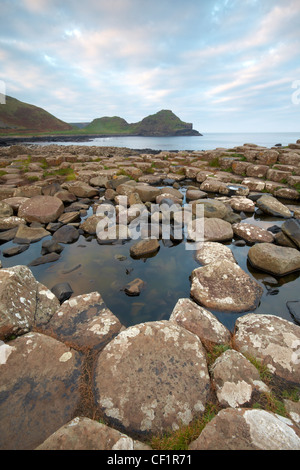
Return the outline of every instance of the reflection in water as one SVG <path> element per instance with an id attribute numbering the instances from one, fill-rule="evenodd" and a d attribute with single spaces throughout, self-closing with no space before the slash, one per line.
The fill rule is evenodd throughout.
<path id="1" fill-rule="evenodd" d="M 126 326 L 148 321 L 168 319 L 178 299 L 190 296 L 190 282 L 189 277 L 193 269 L 200 266 L 195 260 L 193 251 L 186 250 L 185 242 L 174 244 L 169 241 L 160 240 L 160 250 L 153 256 L 146 259 L 131 259 L 129 251 L 131 245 L 137 241 L 113 244 L 99 244 L 95 237 L 80 236 L 74 244 L 64 244 L 64 249 L 58 261 L 39 266 L 31 267 L 34 277 L 50 289 L 58 282 L 69 282 L 75 295 L 96 291 L 100 293 L 108 307 L 121 321 Z M 254 312 L 259 313 L 274 314 L 294 322 L 285 302 L 299 299 L 299 272 L 279 278 L 253 269 L 247 261 L 247 254 L 250 246 L 237 246 L 227 243 L 239 265 L 262 285 L 264 292 L 259 306 Z M 16 256 L 9 258 L 1 257 L 3 268 L 20 264 L 27 265 L 41 254 L 41 245 L 45 238 L 39 242 L 31 244 L 28 250 Z M 136 278 L 140 278 L 145 282 L 145 286 L 138 297 L 131 297 L 125 294 L 123 287 Z M 232 331 L 236 319 L 242 314 L 234 314 L 219 312 L 212 312 L 226 326 Z M 262 226 L 280 225 L 283 221 L 273 218 L 262 220 L 255 216 L 244 220 Z M 11 242 L 7 242 L 5 248 L 16 246 Z"/>

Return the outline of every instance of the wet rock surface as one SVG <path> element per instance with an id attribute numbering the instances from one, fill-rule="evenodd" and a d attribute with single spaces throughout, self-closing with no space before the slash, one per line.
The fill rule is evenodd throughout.
<path id="1" fill-rule="evenodd" d="M 133 241 L 130 248 L 112 259 L 127 276 L 117 288 L 128 287 L 132 295 L 122 293 L 123 302 L 132 302 L 133 312 L 143 308 L 144 294 L 151 298 L 153 292 L 129 263 L 151 263 L 163 245 L 174 250 L 180 238 L 175 232 L 175 224 L 192 244 L 197 219 L 185 221 L 182 217 L 184 207 L 192 218 L 197 215 L 196 206 L 204 208 L 202 245 L 189 254 L 198 267 L 190 275 L 191 298 L 176 298 L 166 320 L 145 322 L 126 328 L 102 300 L 101 293 L 93 290 L 76 296 L 71 286 L 53 291 L 55 282 L 70 280 L 69 262 L 58 270 L 63 277 L 51 284 L 53 292 L 37 281 L 27 266 L 0 269 L 0 431 L 0 448 L 16 448 L 137 450 L 147 448 L 151 436 L 179 428 L 204 416 L 212 401 L 218 408 L 218 413 L 189 448 L 272 449 L 299 449 L 299 402 L 284 398 L 283 390 L 297 390 L 299 400 L 299 312 L 297 296 L 285 300 L 290 321 L 262 312 L 254 313 L 264 295 L 276 296 L 279 291 L 299 271 L 299 193 L 297 189 L 300 158 L 298 148 L 271 150 L 246 144 L 235 149 L 235 157 L 224 155 L 224 150 L 149 154 L 120 149 L 57 146 L 31 147 L 30 176 L 37 175 L 38 181 L 29 184 L 18 153 L 27 161 L 28 148 L 0 149 L 3 167 L 10 169 L 0 182 L 0 239 L 3 263 L 21 255 L 38 273 L 38 264 L 46 262 L 45 269 L 56 269 L 55 259 L 66 256 L 73 243 L 78 250 L 96 236 L 97 223 L 104 217 L 97 215 L 97 208 L 106 202 L 116 209 L 117 230 L 113 240 L 96 240 L 101 244 L 125 244 L 116 237 L 123 231 L 130 240 L 130 222 L 138 220 L 137 205 L 141 206 L 153 228 L 158 223 L 157 239 Z M 266 398 L 274 393 L 284 404 L 284 417 L 270 413 Z M 168 239 L 162 236 L 162 223 L 168 219 L 168 210 L 172 207 L 172 231 Z M 227 329 L 221 321 L 229 313 L 237 313 L 233 329 Z M 257 361 L 262 363 L 272 377 L 264 380 L 253 365 Z M 46 178 L 40 170 L 41 157 L 47 162 L 51 176 Z M 238 265 L 248 261 L 258 282 Z M 42 256 L 30 258 L 31 249 L 40 242 Z M 75 260 L 70 266 L 82 266 L 77 272 L 80 280 L 84 262 Z M 151 212 L 151 204 L 164 204 L 164 210 Z M 61 174 L 66 170 L 74 181 L 68 181 Z M 100 257 L 102 247 L 98 245 L 94 263 Z M 81 234 L 86 238 L 77 248 L 76 242 Z M 172 294 L 166 289 L 160 303 Z M 181 276 L 176 262 L 172 270 Z M 266 410 L 253 409 L 257 402 Z M 216 348 L 223 352 L 213 358 Z M 127 226 L 121 217 L 128 215 Z M 284 172 L 287 183 L 280 182 Z M 152 270 L 153 279 L 159 273 Z"/>

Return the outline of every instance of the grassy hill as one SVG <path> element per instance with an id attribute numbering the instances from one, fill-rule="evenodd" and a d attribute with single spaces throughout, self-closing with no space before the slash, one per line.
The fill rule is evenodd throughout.
<path id="1" fill-rule="evenodd" d="M 30 104 L 25 103 L 9 96 L 6 96 L 6 104 L 0 104 L 0 134 L 6 133 L 5 134 L 15 131 L 24 133 L 33 132 L 64 131 L 68 131 L 74 128 L 70 125 L 58 119 L 54 116 L 43 109 Z"/>
<path id="2" fill-rule="evenodd" d="M 128 135 L 151 136 L 163 136 L 186 135 L 201 135 L 198 131 L 194 130 L 192 124 L 183 122 L 170 110 L 161 110 L 155 114 L 147 116 L 140 122 L 130 124 L 120 117 L 106 117 L 95 119 L 87 126 L 84 128 L 85 132 L 96 133 L 110 135 Z"/>

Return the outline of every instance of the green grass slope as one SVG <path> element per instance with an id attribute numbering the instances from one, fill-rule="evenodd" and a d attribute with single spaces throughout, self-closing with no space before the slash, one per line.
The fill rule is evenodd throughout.
<path id="1" fill-rule="evenodd" d="M 0 105 L 0 133 L 3 134 L 11 133 L 12 131 L 16 131 L 25 133 L 30 132 L 66 131 L 73 130 L 72 126 L 60 120 L 43 109 L 30 104 L 25 103 L 9 96 L 6 96 L 6 103 Z"/>

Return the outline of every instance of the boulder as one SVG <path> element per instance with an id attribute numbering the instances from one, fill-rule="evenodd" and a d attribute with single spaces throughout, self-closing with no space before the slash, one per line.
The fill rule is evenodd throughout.
<path id="1" fill-rule="evenodd" d="M 25 251 L 29 248 L 29 245 L 27 244 L 23 244 L 25 245 L 20 245 L 18 246 L 5 249 L 2 253 L 4 257 L 11 257 L 19 254 Z"/>
<path id="2" fill-rule="evenodd" d="M 155 202 L 158 195 L 161 194 L 161 189 L 159 188 L 148 185 L 139 185 L 134 188 L 134 192 L 137 192 L 142 202 Z"/>
<path id="3" fill-rule="evenodd" d="M 63 302 L 59 309 L 55 312 L 48 323 L 42 328 L 45 333 L 49 332 L 57 339 L 70 345 L 75 349 L 81 350 L 102 348 L 118 334 L 122 326 L 120 322 L 106 306 L 101 296 L 97 291 L 92 293 L 79 295 Z"/>
<path id="4" fill-rule="evenodd" d="M 58 198 L 54 196 L 34 196 L 20 205 L 18 212 L 18 216 L 25 219 L 28 222 L 34 222 L 47 223 L 52 222 L 58 219 L 64 210 L 64 206 L 62 201 Z"/>
<path id="5" fill-rule="evenodd" d="M 267 411 L 258 409 L 235 409 L 227 408 L 219 412 L 205 427 L 198 438 L 189 445 L 189 450 L 265 450 L 300 450 L 300 439 L 299 432 L 294 426 L 291 420 L 283 419 L 279 416 Z"/>
<path id="6" fill-rule="evenodd" d="M 44 286 L 36 281 L 29 268 L 25 266 L 15 266 L 11 268 L 2 268 L 0 271 L 0 279 L 1 283 L 0 294 L 0 339 L 4 340 L 14 335 L 20 335 L 26 333 L 34 327 L 47 322 L 59 307 L 59 302 L 51 292 Z"/>
<path id="7" fill-rule="evenodd" d="M 190 293 L 193 299 L 201 305 L 208 309 L 232 312 L 244 312 L 257 307 L 259 303 L 263 290 L 261 286 L 235 263 L 225 260 L 221 260 L 196 269 L 191 273 L 191 289 Z"/>
<path id="8" fill-rule="evenodd" d="M 10 206 L 14 211 L 17 211 L 20 205 L 29 199 L 25 197 L 12 197 L 10 198 L 4 199 L 3 202 L 4 202 Z"/>
<path id="9" fill-rule="evenodd" d="M 299 300 L 297 301 L 288 301 L 286 304 L 289 311 L 292 317 L 297 324 L 300 325 L 300 302 Z"/>
<path id="10" fill-rule="evenodd" d="M 242 353 L 256 358 L 262 361 L 268 368 L 272 374 L 288 382 L 300 384 L 300 362 L 299 358 L 300 334 L 300 327 L 289 321 L 274 315 L 260 314 L 255 314 L 251 313 L 238 318 L 235 325 L 234 338 L 235 348 Z"/>
<path id="11" fill-rule="evenodd" d="M 231 261 L 231 262 L 235 263 L 236 261 L 230 248 L 227 246 L 217 242 L 204 242 L 201 248 L 196 251 L 195 256 L 196 261 L 202 265 L 206 265 L 216 261 L 225 260 Z"/>
<path id="12" fill-rule="evenodd" d="M 205 218 L 201 219 L 196 219 L 190 222 L 187 229 L 189 240 L 206 241 L 204 242 L 212 241 L 216 242 L 227 241 L 231 240 L 233 237 L 233 232 L 232 227 L 230 223 L 222 219 L 216 218 Z"/>
<path id="13" fill-rule="evenodd" d="M 80 228 L 85 232 L 91 235 L 95 235 L 97 232 L 97 228 L 98 222 L 104 218 L 106 216 L 102 215 L 99 215 L 95 214 L 87 218 L 80 224 Z"/>
<path id="14" fill-rule="evenodd" d="M 73 293 L 73 289 L 72 288 L 68 282 L 64 282 L 62 283 L 58 283 L 54 285 L 51 289 L 51 292 L 56 296 L 60 303 L 61 303 L 67 300 L 71 297 Z"/>
<path id="15" fill-rule="evenodd" d="M 231 207 L 234 211 L 240 212 L 242 211 L 248 213 L 254 213 L 255 211 L 255 203 L 251 199 L 244 197 L 234 197 L 230 198 L 229 203 Z"/>
<path id="16" fill-rule="evenodd" d="M 130 437 L 118 431 L 90 418 L 80 416 L 73 419 L 59 429 L 50 436 L 34 450 L 67 450 L 71 451 L 76 450 L 88 451 L 95 450 L 112 450 L 116 451 L 135 450 L 152 450 L 149 446 L 139 441 L 134 440 Z"/>
<path id="17" fill-rule="evenodd" d="M 238 223 L 232 225 L 232 227 L 234 234 L 243 239 L 249 243 L 257 243 L 255 242 L 264 243 L 271 243 L 274 241 L 274 237 L 272 233 L 258 226 L 252 224 L 244 223 Z"/>
<path id="18" fill-rule="evenodd" d="M 182 298 L 177 301 L 169 320 L 190 331 L 199 337 L 202 343 L 207 344 L 229 344 L 231 337 L 231 335 L 228 329 L 221 323 L 218 320 L 212 313 L 200 306 L 188 298 Z"/>
<path id="19" fill-rule="evenodd" d="M 170 429 L 175 430 L 181 426 L 189 424 L 194 418 L 202 414 L 210 397 L 210 380 L 206 363 L 205 352 L 200 340 L 194 334 L 169 321 L 157 321 L 144 323 L 130 327 L 123 331 L 106 346 L 100 354 L 96 363 L 94 379 L 96 403 L 104 415 L 108 423 L 114 423 L 114 427 L 133 436 L 156 434 Z"/>
<path id="20" fill-rule="evenodd" d="M 53 253 L 48 253 L 37 258 L 36 258 L 29 263 L 28 266 L 37 266 L 48 263 L 57 261 L 60 257 L 60 254 L 55 252 L 51 252 Z"/>
<path id="21" fill-rule="evenodd" d="M 134 244 L 130 247 L 130 254 L 132 258 L 140 258 L 150 256 L 156 253 L 160 249 L 160 245 L 157 239 L 145 239 L 147 240 L 142 240 Z"/>
<path id="22" fill-rule="evenodd" d="M 0 201 L 0 218 L 7 217 L 13 215 L 13 210 L 11 206 L 5 202 L 4 201 Z"/>
<path id="23" fill-rule="evenodd" d="M 287 235 L 289 239 L 291 239 L 294 244 L 300 249 L 300 220 L 296 219 L 289 219 L 282 224 L 281 228 L 285 235 Z"/>
<path id="24" fill-rule="evenodd" d="M 4 217 L 0 219 L 0 231 L 4 231 L 12 229 L 21 225 L 23 225 L 26 223 L 24 218 L 19 217 L 15 216 L 11 216 L 7 217 Z"/>
<path id="25" fill-rule="evenodd" d="M 53 235 L 53 239 L 57 242 L 63 243 L 65 244 L 72 243 L 78 240 L 79 236 L 79 232 L 74 226 L 70 225 L 64 225 L 58 229 Z"/>
<path id="26" fill-rule="evenodd" d="M 219 404 L 224 407 L 229 407 L 236 408 L 242 406 L 250 406 L 260 392 L 270 393 L 270 389 L 261 381 L 258 369 L 241 353 L 233 349 L 228 349 L 218 357 L 210 369 Z"/>
<path id="27" fill-rule="evenodd" d="M 282 276 L 300 270 L 300 254 L 298 250 L 294 248 L 280 246 L 270 243 L 259 243 L 251 247 L 248 252 L 248 259 L 253 267 L 277 276 Z"/>
<path id="28" fill-rule="evenodd" d="M 51 434 L 71 419 L 80 401 L 79 385 L 82 363 L 80 354 L 62 343 L 48 336 L 37 333 L 28 333 L 6 344 L 0 344 L 0 386 L 1 392 L 0 411 L 1 419 L 0 450 L 33 450 L 39 445 Z"/>
<path id="29" fill-rule="evenodd" d="M 283 204 L 274 197 L 269 195 L 262 195 L 256 202 L 257 206 L 265 213 L 272 216 L 279 217 L 288 218 L 292 217 L 292 214 L 290 210 Z"/>
<path id="30" fill-rule="evenodd" d="M 77 197 L 84 198 L 89 198 L 98 195 L 99 191 L 93 187 L 89 185 L 89 184 L 82 181 L 77 181 L 68 185 L 68 190 L 69 192 Z"/>
<path id="31" fill-rule="evenodd" d="M 225 204 L 220 201 L 213 199 L 203 199 L 205 200 L 201 200 L 195 201 L 191 203 L 192 207 L 192 213 L 196 215 L 197 213 L 197 206 L 203 206 L 203 214 L 199 214 L 205 218 L 218 218 L 223 219 L 228 213 L 228 208 Z"/>

